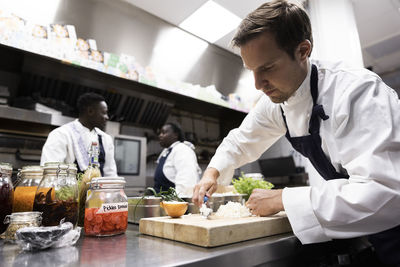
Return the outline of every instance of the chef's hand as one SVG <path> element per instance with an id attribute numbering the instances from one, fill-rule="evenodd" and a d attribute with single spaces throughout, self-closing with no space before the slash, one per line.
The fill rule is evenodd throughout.
<path id="1" fill-rule="evenodd" d="M 246 205 L 250 210 L 252 214 L 260 216 L 267 216 L 272 215 L 284 210 L 282 199 L 282 189 L 273 190 L 261 189 L 254 189 L 251 194 L 248 201 L 247 200 Z"/>
<path id="2" fill-rule="evenodd" d="M 211 167 L 206 169 L 200 181 L 194 188 L 193 193 L 192 202 L 199 207 L 203 204 L 203 200 L 205 195 L 207 195 L 207 197 L 211 197 L 211 196 L 217 189 L 217 178 L 219 177 L 219 173 L 217 169 Z"/>

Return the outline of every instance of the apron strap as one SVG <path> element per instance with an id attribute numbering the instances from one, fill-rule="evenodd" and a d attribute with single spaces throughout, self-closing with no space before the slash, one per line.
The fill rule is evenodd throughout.
<path id="1" fill-rule="evenodd" d="M 102 176 L 104 176 L 104 172 L 105 158 L 105 151 L 102 139 L 102 137 L 99 133 L 98 135 L 99 145 L 99 157 L 100 171 Z"/>

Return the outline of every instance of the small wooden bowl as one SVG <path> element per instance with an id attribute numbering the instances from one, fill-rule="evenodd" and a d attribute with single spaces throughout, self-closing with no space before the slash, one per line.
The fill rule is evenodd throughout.
<path id="1" fill-rule="evenodd" d="M 168 215 L 173 218 L 177 218 L 183 215 L 184 215 L 188 208 L 188 202 L 172 202 L 164 201 L 160 203 L 160 206 L 163 208 L 167 215 Z"/>

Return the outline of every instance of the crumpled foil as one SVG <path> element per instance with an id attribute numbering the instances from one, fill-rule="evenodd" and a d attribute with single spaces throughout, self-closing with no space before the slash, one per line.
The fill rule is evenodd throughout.
<path id="1" fill-rule="evenodd" d="M 73 229 L 73 223 L 67 222 L 59 225 L 60 226 L 40 227 L 27 227 L 17 230 L 15 235 L 17 244 L 25 251 L 39 250 L 46 249 L 51 247 L 58 248 L 66 246 L 71 246 L 75 244 L 79 238 L 80 234 L 81 228 L 77 227 L 76 229 Z"/>

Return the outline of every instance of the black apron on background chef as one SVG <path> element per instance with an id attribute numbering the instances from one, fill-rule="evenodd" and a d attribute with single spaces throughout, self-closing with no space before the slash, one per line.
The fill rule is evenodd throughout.
<path id="1" fill-rule="evenodd" d="M 178 141 L 183 141 L 183 134 L 180 128 L 175 125 L 176 124 L 171 123 L 167 123 L 160 129 L 159 138 L 159 142 L 161 146 L 168 150 L 163 150 L 164 153 L 161 154 L 158 160 L 158 164 L 155 172 L 154 179 L 154 188 L 156 192 L 160 192 L 160 190 L 165 191 L 171 187 L 175 188 L 175 184 L 168 179 L 163 172 L 163 168 L 166 161 L 172 150 L 171 145 Z"/>
<path id="2" fill-rule="evenodd" d="M 157 167 L 155 172 L 154 179 L 155 184 L 154 187 L 157 193 L 161 191 L 167 190 L 171 187 L 175 187 L 175 184 L 169 180 L 168 179 L 164 174 L 163 169 L 165 162 L 170 153 L 172 149 L 173 148 L 169 148 L 167 151 L 166 155 L 164 155 L 159 158 Z"/>
<path id="3" fill-rule="evenodd" d="M 325 113 L 322 105 L 317 105 L 318 91 L 318 76 L 317 67 L 313 64 L 311 75 L 311 93 L 313 101 L 313 107 L 309 127 L 309 131 L 310 135 L 305 136 L 293 137 L 290 136 L 289 131 L 286 132 L 286 137 L 293 147 L 296 150 L 304 156 L 308 158 L 320 175 L 326 180 L 345 178 L 350 178 L 347 174 L 338 173 L 323 151 L 321 145 L 321 139 L 319 133 L 320 123 L 320 119 L 325 120 L 330 119 Z M 369 240 L 375 248 L 376 252 L 381 259 L 386 259 L 387 262 L 400 262 L 400 225 L 391 229 L 375 234 L 369 236 Z M 281 109 L 284 121 L 287 129 L 287 125 L 283 110 Z"/>

